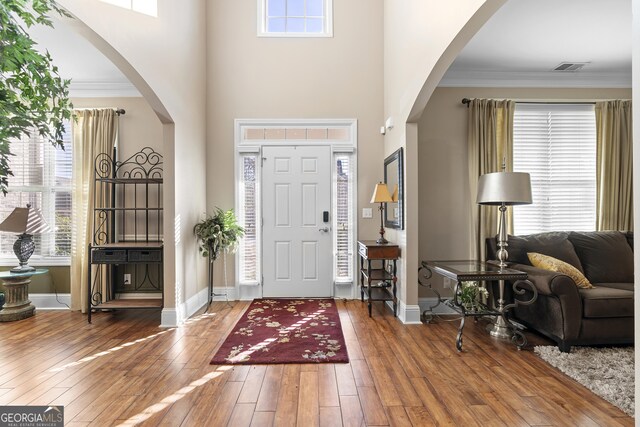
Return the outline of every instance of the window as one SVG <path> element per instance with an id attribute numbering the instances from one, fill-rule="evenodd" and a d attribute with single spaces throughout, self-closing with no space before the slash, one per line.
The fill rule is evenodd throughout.
<path id="1" fill-rule="evenodd" d="M 68 264 L 70 260 L 71 244 L 71 206 L 72 148 L 69 123 L 65 123 L 64 150 L 55 147 L 40 137 L 34 132 L 33 136 L 11 142 L 9 150 L 15 155 L 10 157 L 10 166 L 14 175 L 9 178 L 9 191 L 0 204 L 0 221 L 4 220 L 17 206 L 25 207 L 29 203 L 35 208 L 40 209 L 51 231 L 33 237 L 36 247 L 34 254 L 29 260 L 32 265 L 45 265 Z M 17 263 L 12 247 L 16 237 L 3 232 L 0 236 L 0 259 L 3 263 L 11 265 Z"/>
<path id="2" fill-rule="evenodd" d="M 332 0 L 258 0 L 258 36 L 264 36 L 285 37 L 289 36 L 298 37 L 332 37 Z"/>
<path id="3" fill-rule="evenodd" d="M 103 2 L 111 4 L 115 6 L 130 10 L 150 16 L 157 17 L 157 0 L 100 0 Z"/>
<path id="4" fill-rule="evenodd" d="M 350 167 L 352 154 L 344 154 L 337 154 L 335 157 L 335 180 L 333 192 L 334 194 L 334 222 L 333 226 L 336 231 L 334 234 L 334 263 L 335 279 L 336 283 L 353 283 L 352 273 L 353 269 L 353 255 L 352 251 L 353 243 L 353 175 Z"/>
<path id="5" fill-rule="evenodd" d="M 248 153 L 240 156 L 240 179 L 239 192 L 238 196 L 240 201 L 239 205 L 238 218 L 239 223 L 245 230 L 244 238 L 240 240 L 239 255 L 239 282 L 243 284 L 254 284 L 260 282 L 259 259 L 259 250 L 260 244 L 259 239 L 258 215 L 259 211 L 259 199 L 260 195 L 258 187 L 258 154 L 252 153 Z"/>
<path id="6" fill-rule="evenodd" d="M 514 171 L 529 172 L 531 176 L 533 204 L 514 208 L 514 231 L 516 235 L 550 231 L 595 231 L 596 221 L 596 131 L 594 106 L 590 104 L 522 104 L 518 103 L 515 110 L 513 151 Z"/>

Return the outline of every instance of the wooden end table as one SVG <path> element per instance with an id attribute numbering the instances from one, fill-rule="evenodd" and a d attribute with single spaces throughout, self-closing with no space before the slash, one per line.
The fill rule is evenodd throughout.
<path id="1" fill-rule="evenodd" d="M 397 280 L 397 261 L 400 255 L 400 251 L 399 246 L 391 243 L 385 244 L 380 244 L 375 241 L 368 240 L 358 241 L 358 248 L 360 259 L 360 279 L 361 301 L 364 301 L 365 293 L 367 297 L 369 317 L 372 317 L 372 301 L 392 301 L 393 307 L 394 317 L 397 316 L 397 290 L 396 286 Z M 372 267 L 372 261 L 380 261 L 381 265 L 376 268 Z M 387 262 L 390 262 L 390 269 L 387 269 Z M 366 268 L 364 264 L 366 260 Z"/>

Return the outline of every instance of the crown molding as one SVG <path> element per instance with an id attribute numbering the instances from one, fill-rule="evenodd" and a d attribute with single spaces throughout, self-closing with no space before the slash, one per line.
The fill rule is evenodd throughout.
<path id="1" fill-rule="evenodd" d="M 82 81 L 72 80 L 69 86 L 69 94 L 70 98 L 95 98 L 112 97 L 116 98 L 121 97 L 141 97 L 140 92 L 136 89 L 134 85 L 127 81 Z"/>
<path id="2" fill-rule="evenodd" d="M 571 72 L 553 72 L 549 71 L 537 72 L 511 72 L 467 70 L 465 71 L 448 71 L 443 77 L 438 86 L 443 87 L 521 87 L 548 88 L 631 88 L 631 72 L 613 73 Z"/>

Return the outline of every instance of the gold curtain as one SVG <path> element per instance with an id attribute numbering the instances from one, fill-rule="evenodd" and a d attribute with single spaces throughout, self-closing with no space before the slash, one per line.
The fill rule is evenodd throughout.
<path id="1" fill-rule="evenodd" d="M 94 233 L 93 206 L 110 207 L 110 193 L 101 190 L 101 186 L 95 187 L 94 182 L 95 158 L 102 153 L 112 156 L 113 148 L 117 137 L 118 119 L 114 109 L 95 109 L 93 110 L 74 110 L 74 116 L 76 120 L 73 124 L 73 152 L 72 229 L 71 278 L 71 309 L 86 312 L 88 308 L 88 255 L 87 251 L 89 243 L 94 243 Z M 102 286 L 106 286 L 106 280 L 105 276 L 100 281 Z M 103 297 L 107 293 L 103 291 Z M 96 273 L 94 269 L 92 276 Z"/>
<path id="2" fill-rule="evenodd" d="M 468 125 L 468 152 L 471 210 L 471 230 L 473 230 L 474 241 L 470 251 L 470 259 L 485 260 L 485 237 L 497 235 L 498 219 L 498 208 L 491 206 L 481 206 L 476 204 L 477 186 L 479 176 L 487 173 L 503 171 L 503 162 L 506 171 L 512 171 L 513 163 L 512 153 L 513 143 L 513 118 L 515 102 L 510 100 L 473 99 L 469 104 Z M 508 209 L 508 231 L 512 233 L 512 212 Z"/>
<path id="3" fill-rule="evenodd" d="M 596 158 L 596 191 L 597 195 L 596 204 L 596 222 L 597 230 L 612 230 L 629 231 L 633 230 L 633 206 L 632 187 L 633 163 L 632 143 L 632 106 L 630 100 L 614 100 L 597 102 L 595 107 L 597 151 Z"/>

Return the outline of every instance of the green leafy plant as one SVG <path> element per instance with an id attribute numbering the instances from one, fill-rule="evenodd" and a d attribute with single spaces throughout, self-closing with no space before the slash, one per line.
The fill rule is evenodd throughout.
<path id="1" fill-rule="evenodd" d="M 199 250 L 202 256 L 216 260 L 222 252 L 230 253 L 235 251 L 240 240 L 244 235 L 244 229 L 238 225 L 237 219 L 232 209 L 225 211 L 217 207 L 214 214 L 207 217 L 194 226 L 194 233 L 200 242 Z"/>
<path id="2" fill-rule="evenodd" d="M 484 297 L 488 297 L 488 292 L 486 288 L 479 285 L 479 282 L 475 281 L 463 281 L 458 294 L 458 302 L 467 310 L 477 310 L 483 307 L 481 300 Z"/>
<path id="3" fill-rule="evenodd" d="M 68 86 L 71 81 L 62 79 L 48 52 L 40 53 L 35 47 L 36 43 L 31 38 L 25 29 L 37 24 L 53 26 L 48 14 L 52 12 L 68 15 L 56 4 L 55 0 L 1 0 L 0 5 L 0 191 L 7 195 L 8 177 L 13 175 L 9 165 L 9 144 L 11 140 L 36 133 L 58 147 L 63 147 L 64 121 L 70 119 L 72 105 L 68 96 Z"/>

